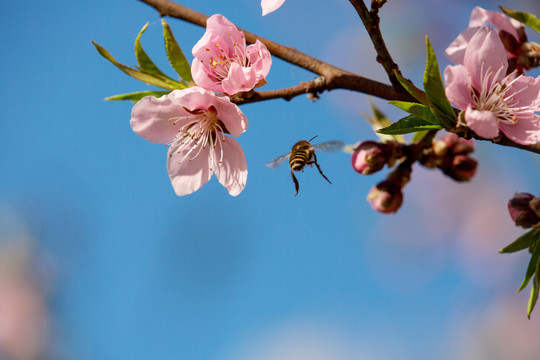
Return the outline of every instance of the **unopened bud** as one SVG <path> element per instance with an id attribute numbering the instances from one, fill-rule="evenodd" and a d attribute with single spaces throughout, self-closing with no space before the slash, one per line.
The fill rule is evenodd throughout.
<path id="1" fill-rule="evenodd" d="M 521 45 L 518 58 L 518 63 L 523 69 L 528 70 L 540 66 L 540 44 L 533 42 L 526 42 Z"/>
<path id="2" fill-rule="evenodd" d="M 446 168 L 442 168 L 443 172 L 455 180 L 459 182 L 468 181 L 475 175 L 478 163 L 475 159 L 471 158 L 466 155 L 458 155 L 452 158 L 450 167 Z"/>
<path id="3" fill-rule="evenodd" d="M 441 141 L 445 143 L 447 147 L 447 151 L 454 155 L 466 155 L 474 151 L 474 143 L 473 139 L 469 140 L 459 137 L 455 134 L 451 133 L 443 137 Z"/>
<path id="4" fill-rule="evenodd" d="M 352 156 L 352 165 L 355 171 L 361 174 L 366 175 L 372 174 L 382 169 L 388 160 L 387 145 L 373 141 L 364 141 L 356 147 Z"/>
<path id="5" fill-rule="evenodd" d="M 388 180 L 386 180 L 373 187 L 370 191 L 367 197 L 367 200 L 375 210 L 384 213 L 390 213 L 397 212 L 401 205 L 403 201 L 403 195 L 401 187 L 397 184 Z"/>
<path id="6" fill-rule="evenodd" d="M 540 223 L 540 212 L 538 208 L 540 207 L 540 199 L 529 193 L 517 193 L 508 203 L 508 208 L 510 216 L 517 226 L 520 226 L 524 228 L 529 228 Z"/>

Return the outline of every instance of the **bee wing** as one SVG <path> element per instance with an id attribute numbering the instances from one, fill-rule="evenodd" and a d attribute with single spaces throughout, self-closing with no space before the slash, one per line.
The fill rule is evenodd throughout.
<path id="1" fill-rule="evenodd" d="M 335 140 L 331 140 L 333 141 L 328 141 L 321 143 L 313 145 L 312 145 L 314 150 L 328 151 L 344 149 L 342 148 L 346 145 L 343 141 Z"/>
<path id="2" fill-rule="evenodd" d="M 290 156 L 290 152 L 286 154 L 284 154 L 274 159 L 267 163 L 266 162 L 266 166 L 271 168 L 275 168 L 281 164 L 282 164 L 284 160 L 288 159 Z"/>

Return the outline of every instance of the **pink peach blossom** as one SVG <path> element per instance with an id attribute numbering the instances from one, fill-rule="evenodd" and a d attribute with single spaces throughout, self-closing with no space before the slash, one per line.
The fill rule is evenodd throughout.
<path id="1" fill-rule="evenodd" d="M 223 15 L 217 14 L 208 18 L 206 32 L 193 48 L 192 51 L 194 58 L 191 69 L 193 78 L 197 85 L 205 89 L 233 95 L 239 92 L 245 92 L 264 84 L 272 63 L 271 55 L 264 44 L 258 40 L 253 44 L 246 47 L 246 43 L 244 33 L 238 30 L 235 25 L 228 20 Z"/>
<path id="2" fill-rule="evenodd" d="M 261 0 L 262 14 L 264 16 L 278 9 L 285 1 L 286 0 Z"/>
<path id="3" fill-rule="evenodd" d="M 243 190 L 247 177 L 247 166 L 244 153 L 238 142 L 225 134 L 239 136 L 248 128 L 248 122 L 241 110 L 226 97 L 220 97 L 199 87 L 193 87 L 182 90 L 176 90 L 159 98 L 148 96 L 136 103 L 132 110 L 131 127 L 138 135 L 151 142 L 169 144 L 167 167 L 172 185 L 177 195 L 181 196 L 195 192 L 208 182 L 214 172 L 220 183 L 228 190 L 230 195 L 236 196 Z"/>
<path id="4" fill-rule="evenodd" d="M 504 47 L 494 29 L 487 26 L 478 27 L 476 32 L 471 38 L 463 56 L 463 64 L 447 67 L 444 72 L 447 98 L 457 107 L 465 111 L 464 116 L 467 125 L 479 136 L 490 139 L 498 136 L 500 130 L 509 138 L 519 144 L 534 144 L 540 142 L 540 116 L 534 113 L 540 111 L 540 78 L 535 78 L 522 75 L 516 76 L 515 72 L 505 76 L 508 65 Z"/>
<path id="5" fill-rule="evenodd" d="M 506 55 L 508 60 L 517 58 L 522 51 L 521 47 L 527 40 L 523 24 L 516 20 L 511 18 L 500 12 L 487 10 L 477 6 L 472 10 L 469 23 L 469 27 L 460 33 L 456 39 L 449 45 L 445 52 L 448 58 L 456 64 L 462 64 L 465 50 L 472 37 L 481 26 L 488 25 L 495 27 L 501 39 L 505 39 L 504 43 L 506 50 Z"/>

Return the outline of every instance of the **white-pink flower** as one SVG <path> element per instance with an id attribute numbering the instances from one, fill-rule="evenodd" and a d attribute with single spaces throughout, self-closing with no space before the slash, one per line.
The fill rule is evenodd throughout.
<path id="1" fill-rule="evenodd" d="M 470 40 L 480 26 L 491 25 L 498 31 L 501 38 L 505 37 L 507 59 L 516 58 L 520 52 L 520 46 L 528 40 L 524 31 L 524 26 L 516 20 L 511 18 L 504 14 L 499 12 L 487 10 L 477 6 L 472 10 L 470 18 L 469 27 L 460 33 L 456 39 L 446 49 L 445 53 L 450 60 L 457 64 L 462 64 L 465 51 Z"/>
<path id="2" fill-rule="evenodd" d="M 220 97 L 199 87 L 192 87 L 181 90 L 176 90 L 159 98 L 148 96 L 136 103 L 132 110 L 131 127 L 138 135 L 151 142 L 169 144 L 167 167 L 172 185 L 177 195 L 187 195 L 201 188 L 215 174 L 221 184 L 228 189 L 230 195 L 237 196 L 243 189 L 247 179 L 247 166 L 243 150 L 237 141 L 226 134 L 240 136 L 248 128 L 248 120 L 238 107 L 226 97 Z"/>
<path id="3" fill-rule="evenodd" d="M 286 0 L 261 0 L 262 14 L 264 16 L 278 9 L 285 1 Z"/>
<path id="4" fill-rule="evenodd" d="M 265 45 L 258 40 L 253 44 L 246 47 L 246 43 L 244 33 L 238 30 L 235 25 L 228 20 L 223 15 L 217 14 L 208 18 L 206 32 L 193 48 L 192 51 L 194 58 L 191 69 L 193 78 L 198 86 L 206 89 L 231 95 L 247 91 L 264 84 L 272 63 L 271 56 Z"/>
<path id="5" fill-rule="evenodd" d="M 536 114 L 540 109 L 540 78 L 535 78 L 522 75 L 516 76 L 515 72 L 506 75 L 508 64 L 504 47 L 496 31 L 488 26 L 483 26 L 478 28 L 468 43 L 463 56 L 463 64 L 445 67 L 444 75 L 446 86 L 446 94 L 449 100 L 456 106 L 465 111 L 464 118 L 467 126 L 480 136 L 489 139 L 497 137 L 500 130 L 509 138 L 519 144 L 535 144 L 540 142 L 540 116 Z"/>

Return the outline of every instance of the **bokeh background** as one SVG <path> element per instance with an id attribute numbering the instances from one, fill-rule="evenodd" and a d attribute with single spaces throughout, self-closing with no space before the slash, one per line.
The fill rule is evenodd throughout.
<path id="1" fill-rule="evenodd" d="M 367 96 L 345 91 L 325 92 L 315 104 L 305 97 L 246 105 L 242 107 L 250 122 L 249 130 L 239 138 L 247 157 L 249 172 L 247 187 L 237 198 L 230 197 L 215 178 L 194 194 L 181 198 L 174 195 L 165 167 L 166 147 L 147 142 L 132 132 L 129 125 L 132 102 L 103 102 L 105 96 L 152 88 L 125 75 L 98 55 L 90 40 L 100 43 L 124 64 L 134 65 L 133 41 L 144 23 L 151 22 L 141 41 L 160 68 L 173 75 L 164 52 L 158 12 L 140 1 L 0 1 L 1 14 L 0 149 L 0 360 L 73 359 L 345 360 L 354 359 L 539 359 L 540 313 L 526 321 L 528 290 L 516 295 L 528 262 L 527 254 L 499 255 L 497 251 L 524 232 L 509 220 L 505 203 L 517 191 L 540 193 L 539 155 L 477 142 L 478 174 L 469 184 L 457 184 L 437 171 L 414 168 L 412 182 L 405 188 L 405 203 L 398 214 L 386 216 L 374 212 L 364 198 L 371 187 L 384 178 L 385 171 L 365 178 L 352 171 L 348 153 L 320 153 L 319 161 L 332 186 L 312 168 L 299 175 L 300 192 L 297 198 L 286 166 L 273 171 L 263 164 L 288 150 L 295 141 L 319 135 L 318 140 L 342 139 L 349 144 L 376 137 L 361 114 L 370 112 Z M 258 0 L 207 1 L 186 0 L 181 3 L 207 14 L 221 13 L 239 26 L 360 74 L 386 82 L 385 75 L 374 60 L 374 51 L 350 3 L 344 0 L 320 1 L 288 0 L 280 10 L 263 18 Z M 390 50 L 405 75 L 420 84 L 425 59 L 424 36 L 428 34 L 442 68 L 448 64 L 443 50 L 467 24 L 470 12 L 476 4 L 495 11 L 497 4 L 540 14 L 539 1 L 420 1 L 389 1 L 381 11 L 382 28 Z M 315 78 L 312 74 L 275 59 L 265 89 L 277 89 Z M 168 20 L 187 57 L 205 29 L 173 19 Z M 377 99 L 380 108 L 395 119 L 403 115 Z M 529 31 L 530 40 L 540 41 L 539 36 Z"/>

